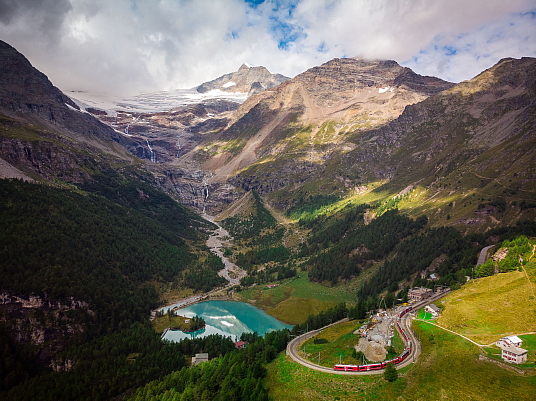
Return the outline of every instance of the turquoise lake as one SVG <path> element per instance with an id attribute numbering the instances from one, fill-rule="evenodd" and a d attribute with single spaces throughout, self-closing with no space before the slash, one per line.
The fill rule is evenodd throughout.
<path id="1" fill-rule="evenodd" d="M 281 322 L 257 308 L 249 304 L 241 302 L 225 301 L 208 301 L 195 304 L 190 306 L 176 311 L 178 315 L 188 317 L 201 316 L 205 321 L 207 326 L 203 329 L 192 333 L 185 333 L 179 330 L 171 331 L 170 329 L 162 338 L 175 342 L 185 338 L 198 338 L 213 334 L 219 334 L 225 336 L 230 336 L 233 340 L 237 340 L 243 332 L 256 332 L 261 335 L 274 331 L 292 327 Z"/>

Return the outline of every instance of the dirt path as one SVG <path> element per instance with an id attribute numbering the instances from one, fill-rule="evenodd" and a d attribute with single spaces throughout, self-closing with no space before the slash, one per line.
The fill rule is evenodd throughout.
<path id="1" fill-rule="evenodd" d="M 463 335 L 459 333 L 441 326 L 435 323 L 426 320 L 420 319 L 414 319 L 416 320 L 427 323 L 434 326 L 451 333 L 461 337 L 466 340 L 481 348 L 483 347 L 487 347 L 491 346 L 495 344 L 495 342 L 493 342 L 489 344 L 480 344 Z M 518 336 L 521 335 L 529 335 L 536 334 L 536 332 L 528 332 L 526 333 L 514 334 Z M 511 334 L 504 333 L 497 336 L 504 335 L 513 335 Z"/>
<path id="2" fill-rule="evenodd" d="M 461 334 L 446 328 L 438 325 L 438 324 L 425 320 L 421 319 L 416 319 L 416 320 L 427 323 L 434 326 L 451 333 L 459 336 L 470 342 L 479 347 L 483 347 L 487 345 L 480 344 Z"/>
<path id="3" fill-rule="evenodd" d="M 496 178 L 492 178 L 483 176 L 473 171 L 472 173 L 477 177 L 482 179 L 491 180 L 495 182 L 499 185 L 504 188 L 509 188 L 509 187 L 503 184 Z M 517 188 L 515 189 L 520 191 L 527 192 L 533 192 L 532 190 L 528 190 L 520 188 Z"/>
<path id="4" fill-rule="evenodd" d="M 526 276 L 529 287 L 532 294 L 532 298 L 536 304 L 536 298 L 534 290 L 534 286 L 530 280 L 530 279 L 523 264 L 522 267 L 522 268 L 525 275 Z M 533 245 L 532 253 L 529 259 L 529 263 L 533 258 L 536 250 L 536 245 Z"/>

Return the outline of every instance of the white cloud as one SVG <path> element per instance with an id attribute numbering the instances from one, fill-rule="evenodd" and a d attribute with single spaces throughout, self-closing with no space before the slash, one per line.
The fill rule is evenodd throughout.
<path id="1" fill-rule="evenodd" d="M 292 76 L 332 58 L 359 55 L 370 58 L 388 58 L 402 62 L 419 72 L 457 81 L 470 78 L 502 57 L 534 56 L 536 38 L 534 13 L 522 15 L 535 6 L 531 0 L 355 0 L 310 0 L 266 1 L 253 8 L 241 0 L 0 0 L 0 37 L 23 53 L 58 86 L 65 90 L 77 89 L 128 94 L 166 89 L 191 87 L 237 69 L 244 62 L 266 66 L 270 71 Z"/>

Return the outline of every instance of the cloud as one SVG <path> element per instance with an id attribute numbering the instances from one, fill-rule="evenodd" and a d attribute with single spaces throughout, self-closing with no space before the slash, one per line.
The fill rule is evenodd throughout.
<path id="1" fill-rule="evenodd" d="M 167 89 L 191 87 L 237 69 L 243 62 L 266 66 L 270 71 L 292 76 L 335 57 L 357 56 L 394 59 L 422 73 L 457 81 L 469 78 L 504 57 L 534 56 L 536 39 L 533 3 L 529 0 L 400 0 L 195 0 L 0 0 L 0 38 L 14 46 L 63 90 L 75 89 L 126 94 Z"/>
<path id="2" fill-rule="evenodd" d="M 535 30 L 536 24 L 536 12 L 527 12 L 508 15 L 493 22 L 482 25 L 467 33 L 456 35 L 439 35 L 432 40 L 429 46 L 422 49 L 404 64 L 422 74 L 428 75 L 439 76 L 451 81 L 456 82 L 469 79 L 493 65 L 502 58 L 512 57 L 516 58 L 525 57 L 536 57 L 536 49 L 534 45 L 536 38 Z"/>

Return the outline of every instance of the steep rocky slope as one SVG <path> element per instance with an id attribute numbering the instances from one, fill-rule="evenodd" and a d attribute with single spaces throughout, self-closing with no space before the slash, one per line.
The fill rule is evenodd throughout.
<path id="1" fill-rule="evenodd" d="M 315 67 L 276 87 L 251 97 L 241 106 L 228 127 L 216 136 L 210 152 L 214 155 L 204 163 L 204 167 L 215 172 L 216 177 L 212 181 L 224 180 L 263 157 L 276 157 L 298 152 L 303 160 L 316 161 L 324 159 L 326 155 L 326 147 L 344 147 L 347 140 L 346 133 L 381 125 L 399 116 L 406 105 L 422 101 L 431 94 L 449 88 L 453 85 L 436 78 L 420 76 L 392 61 L 367 61 L 356 59 L 335 59 L 319 67 Z M 231 151 L 227 150 L 231 141 L 234 145 Z"/>
<path id="2" fill-rule="evenodd" d="M 13 180 L 0 180 L 0 216 L 3 226 L 0 239 L 0 338 L 19 345 L 26 358 L 46 365 L 71 340 L 104 333 L 118 325 L 143 320 L 158 303 L 155 283 L 193 288 L 199 281 L 211 287 L 219 285 L 222 279 L 217 276 L 218 263 L 207 270 L 208 264 L 198 264 L 198 256 L 210 257 L 204 247 L 204 232 L 210 224 L 155 188 L 155 178 L 143 166 L 143 161 L 130 154 L 124 146 L 133 146 L 133 138 L 101 122 L 90 114 L 83 112 L 11 46 L 0 41 L 0 178 L 17 178 L 35 182 L 31 184 Z M 0 365 L 13 359 L 9 354 L 1 352 Z M 197 274 L 203 274 L 203 280 L 196 279 Z"/>
<path id="3" fill-rule="evenodd" d="M 0 177 L 12 177 L 23 176 L 51 180 L 57 177 L 64 181 L 77 182 L 88 176 L 87 171 L 89 164 L 95 165 L 96 160 L 115 159 L 130 164 L 134 159 L 123 146 L 130 142 L 128 138 L 98 120 L 88 113 L 84 112 L 49 81 L 47 77 L 32 66 L 26 58 L 5 42 L 0 41 L 0 156 L 1 164 Z"/>
<path id="4" fill-rule="evenodd" d="M 397 202 L 413 191 L 414 203 L 400 204 L 413 212 L 432 213 L 441 224 L 481 225 L 485 228 L 531 216 L 534 200 L 534 153 L 535 59 L 525 58 L 520 60 L 506 59 L 471 80 L 455 85 L 430 77 L 421 77 L 391 61 L 372 62 L 350 59 L 334 60 L 306 72 L 278 86 L 250 98 L 239 108 L 228 127 L 216 135 L 207 150 L 203 168 L 213 172 L 212 183 L 227 182 L 247 191 L 254 190 L 267 196 L 273 204 L 284 210 L 305 194 L 333 194 L 344 197 L 368 194 L 368 198 L 384 202 L 394 195 Z"/>

